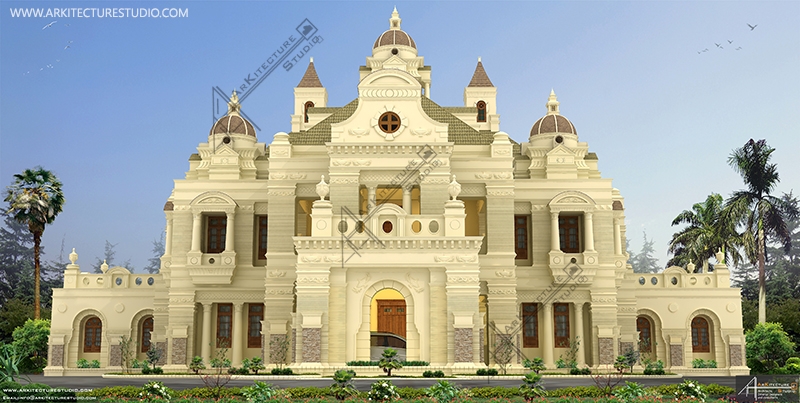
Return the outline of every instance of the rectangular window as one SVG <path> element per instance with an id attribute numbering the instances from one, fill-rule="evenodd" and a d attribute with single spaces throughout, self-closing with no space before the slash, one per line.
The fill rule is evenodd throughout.
<path id="1" fill-rule="evenodd" d="M 516 259 L 528 259 L 528 217 L 523 215 L 514 216 L 515 245 Z"/>
<path id="2" fill-rule="evenodd" d="M 257 259 L 262 260 L 266 260 L 267 246 L 267 236 L 268 224 L 267 216 L 257 216 L 258 240 L 258 246 Z"/>
<path id="3" fill-rule="evenodd" d="M 229 348 L 231 344 L 232 307 L 232 304 L 228 303 L 226 304 L 218 304 L 217 321 L 216 344 L 217 348 Z"/>
<path id="4" fill-rule="evenodd" d="M 538 311 L 536 303 L 523 303 L 522 306 L 523 328 L 523 347 L 531 348 L 538 348 Z"/>
<path id="5" fill-rule="evenodd" d="M 565 348 L 569 348 L 570 338 L 569 313 L 569 305 L 566 303 L 557 303 L 553 305 L 555 329 L 555 347 Z"/>
<path id="6" fill-rule="evenodd" d="M 580 253 L 580 228 L 579 224 L 581 216 L 559 216 L 559 238 L 561 251 L 565 253 Z"/>
<path id="7" fill-rule="evenodd" d="M 220 253 L 224 251 L 225 247 L 225 243 L 227 223 L 227 216 L 208 216 L 206 222 L 207 233 L 206 253 Z"/>
<path id="8" fill-rule="evenodd" d="M 248 310 L 248 348 L 261 348 L 262 344 L 261 329 L 261 322 L 263 319 L 263 304 L 256 304 L 250 303 Z"/>

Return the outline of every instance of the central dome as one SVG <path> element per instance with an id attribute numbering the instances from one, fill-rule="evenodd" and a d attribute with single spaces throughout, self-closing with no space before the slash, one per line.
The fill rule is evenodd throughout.
<path id="1" fill-rule="evenodd" d="M 390 29 L 386 31 L 378 37 L 374 44 L 373 49 L 383 46 L 407 46 L 416 49 L 416 44 L 412 38 L 400 28 L 401 18 L 400 18 L 396 8 L 395 8 L 390 19 Z"/>

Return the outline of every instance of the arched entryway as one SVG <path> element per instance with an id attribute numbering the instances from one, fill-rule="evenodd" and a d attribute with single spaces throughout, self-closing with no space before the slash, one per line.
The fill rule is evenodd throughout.
<path id="1" fill-rule="evenodd" d="M 370 360 L 379 360 L 383 351 L 387 348 L 393 348 L 398 351 L 398 357 L 402 360 L 406 359 L 407 344 L 406 337 L 407 313 L 405 298 L 396 290 L 388 288 L 381 290 L 373 296 L 371 304 L 370 325 Z"/>
<path id="2" fill-rule="evenodd" d="M 405 341 L 405 360 L 421 360 L 420 334 L 415 323 L 415 303 L 411 291 L 404 285 L 396 281 L 380 281 L 365 290 L 362 299 L 362 312 L 360 329 L 356 333 L 355 360 L 372 360 L 373 350 L 378 350 L 378 356 L 383 350 L 384 344 L 393 347 Z M 379 348 L 373 349 L 373 344 Z M 379 305 L 382 312 L 379 314 Z"/>

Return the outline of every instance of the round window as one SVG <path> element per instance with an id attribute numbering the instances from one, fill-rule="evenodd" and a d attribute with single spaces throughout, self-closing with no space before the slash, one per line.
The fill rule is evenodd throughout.
<path id="1" fill-rule="evenodd" d="M 137 277 L 135 280 L 135 284 L 138 286 L 142 284 L 142 281 L 141 277 Z"/>
<path id="2" fill-rule="evenodd" d="M 436 233 L 439 231 L 439 225 L 438 221 L 431 221 L 429 224 L 429 230 L 430 232 L 435 234 Z"/>
<path id="3" fill-rule="evenodd" d="M 365 229 L 365 223 L 362 221 L 358 221 L 356 224 L 358 233 L 363 233 Z"/>
<path id="4" fill-rule="evenodd" d="M 116 285 L 118 286 L 122 285 L 123 280 L 122 279 L 121 277 L 117 277 L 115 280 Z"/>
<path id="5" fill-rule="evenodd" d="M 560 143 L 559 144 L 563 142 L 563 137 L 561 136 L 556 136 L 555 139 L 556 143 Z"/>
<path id="6" fill-rule="evenodd" d="M 672 277 L 671 279 L 671 283 L 674 285 L 677 285 L 678 281 L 676 277 Z"/>
<path id="7" fill-rule="evenodd" d="M 400 128 L 401 124 L 400 117 L 396 113 L 392 112 L 387 112 L 382 114 L 379 118 L 378 123 L 381 130 L 386 133 L 394 133 Z"/>
<path id="8" fill-rule="evenodd" d="M 341 220 L 338 225 L 338 231 L 343 234 L 348 231 L 348 225 L 346 221 L 345 220 Z"/>
<path id="9" fill-rule="evenodd" d="M 411 228 L 414 233 L 419 233 L 421 230 L 421 223 L 418 221 L 414 221 L 412 224 Z"/>
<path id="10" fill-rule="evenodd" d="M 391 233 L 393 228 L 393 225 L 391 221 L 385 221 L 382 225 L 383 232 L 389 234 L 387 233 Z"/>
<path id="11" fill-rule="evenodd" d="M 154 278 L 150 277 L 149 277 L 147 281 L 147 284 L 151 286 L 154 284 Z"/>
<path id="12" fill-rule="evenodd" d="M 658 279 L 656 277 L 652 277 L 651 280 L 652 285 L 657 285 L 658 283 Z"/>
<path id="13" fill-rule="evenodd" d="M 391 52 L 393 55 L 397 55 L 399 51 L 398 50 L 397 48 L 393 48 L 391 51 Z"/>
<path id="14" fill-rule="evenodd" d="M 646 282 L 644 277 L 640 277 L 639 279 L 639 283 L 640 285 L 644 285 L 645 283 Z"/>

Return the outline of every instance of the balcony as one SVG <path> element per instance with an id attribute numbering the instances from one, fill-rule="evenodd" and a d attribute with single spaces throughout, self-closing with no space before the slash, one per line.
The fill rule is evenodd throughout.
<path id="1" fill-rule="evenodd" d="M 219 253 L 204 253 L 197 251 L 191 251 L 187 253 L 187 268 L 194 285 L 226 285 L 231 284 L 233 272 L 236 266 L 236 252 L 230 251 L 226 251 Z"/>

